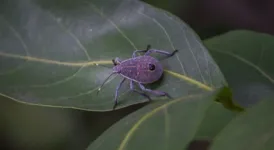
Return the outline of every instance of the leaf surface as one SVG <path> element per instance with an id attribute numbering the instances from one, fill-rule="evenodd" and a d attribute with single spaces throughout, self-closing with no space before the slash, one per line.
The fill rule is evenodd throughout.
<path id="1" fill-rule="evenodd" d="M 236 114 L 226 109 L 219 103 L 215 101 L 218 92 L 212 92 L 205 94 L 188 96 L 188 97 L 181 98 L 165 103 L 161 101 L 158 101 L 144 107 L 122 119 L 107 130 L 86 149 L 91 150 L 103 150 L 107 149 L 118 150 L 149 150 L 153 149 L 162 150 L 172 149 L 173 150 L 179 150 L 186 149 L 191 141 L 197 139 L 213 139 L 232 118 L 235 117 Z"/>
<path id="2" fill-rule="evenodd" d="M 232 31 L 222 35 L 209 39 L 204 42 L 206 46 L 220 67 L 233 93 L 235 101 L 241 105 L 246 107 L 252 105 L 256 103 L 263 98 L 267 98 L 273 95 L 274 91 L 274 71 L 273 67 L 274 63 L 274 37 L 270 35 L 265 34 L 251 31 L 241 30 L 236 31 Z"/>
<path id="3" fill-rule="evenodd" d="M 97 96 L 96 92 L 99 86 L 112 71 L 112 59 L 118 57 L 123 60 L 130 58 L 134 50 L 145 49 L 149 43 L 153 48 L 165 50 L 171 52 L 176 48 L 180 51 L 170 59 L 160 55 L 153 55 L 161 60 L 162 64 L 165 69 L 164 76 L 160 81 L 146 87 L 167 92 L 175 98 L 211 91 L 226 84 L 221 72 L 195 33 L 182 21 L 170 13 L 153 7 L 137 0 L 112 0 L 104 1 L 100 0 L 74 1 L 50 0 L 5 0 L 0 7 L 0 95 L 16 101 L 36 105 L 58 107 L 67 107 L 95 111 L 103 111 L 112 110 L 114 95 L 116 87 L 121 80 L 120 76 L 112 77 Z M 118 99 L 120 108 L 147 101 L 144 97 L 129 91 L 129 82 L 125 82 L 120 91 Z"/>
<path id="4" fill-rule="evenodd" d="M 247 110 L 246 112 L 232 120 L 223 130 L 223 131 L 218 134 L 214 140 L 210 149 L 211 150 L 247 150 L 245 149 L 252 150 L 272 150 L 274 147 L 274 103 L 273 98 L 268 98 L 267 100 L 263 100 L 258 103 L 259 104 L 252 107 L 252 108 Z"/>

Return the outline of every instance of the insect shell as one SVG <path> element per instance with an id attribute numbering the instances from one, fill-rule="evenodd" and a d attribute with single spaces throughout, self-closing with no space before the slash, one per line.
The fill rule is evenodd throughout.
<path id="1" fill-rule="evenodd" d="M 133 58 L 122 61 L 120 64 L 113 67 L 113 71 L 117 72 L 124 77 L 130 80 L 132 80 L 139 83 L 146 84 L 152 83 L 160 79 L 163 73 L 163 68 L 159 61 L 153 57 L 149 56 L 139 56 L 134 58 Z"/>
<path id="2" fill-rule="evenodd" d="M 98 91 L 99 92 L 104 84 L 108 79 L 108 78 L 114 74 L 118 74 L 122 76 L 123 76 L 123 78 L 120 82 L 118 86 L 116 87 L 115 96 L 114 100 L 115 102 L 113 109 L 115 109 L 117 102 L 118 92 L 120 88 L 126 79 L 130 80 L 130 89 L 133 91 L 138 93 L 151 100 L 151 98 L 145 93 L 143 92 L 148 92 L 154 95 L 159 96 L 166 96 L 170 98 L 171 98 L 168 93 L 161 91 L 148 89 L 143 86 L 143 84 L 147 84 L 152 83 L 160 79 L 163 73 L 163 68 L 159 61 L 153 57 L 149 56 L 152 53 L 157 53 L 168 56 L 169 57 L 175 54 L 178 50 L 175 50 L 172 52 L 163 51 L 163 50 L 150 49 L 150 45 L 148 45 L 146 50 L 138 50 L 134 51 L 132 58 L 121 61 L 118 57 L 114 60 L 112 60 L 114 65 L 112 74 L 109 75 L 102 84 Z M 138 83 L 138 86 L 141 88 L 142 92 L 139 91 L 135 89 L 134 88 L 133 82 Z M 144 52 L 146 53 L 142 56 L 138 56 L 134 55 L 138 52 Z"/>

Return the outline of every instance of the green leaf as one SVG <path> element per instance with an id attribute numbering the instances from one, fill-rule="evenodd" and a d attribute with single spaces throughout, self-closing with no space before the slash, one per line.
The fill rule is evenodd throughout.
<path id="1" fill-rule="evenodd" d="M 241 112 L 244 111 L 244 108 L 243 108 L 236 103 L 233 98 L 233 95 L 230 88 L 228 87 L 223 87 L 223 89 L 218 95 L 216 101 L 222 103 L 225 107 L 229 109 L 237 112 Z"/>
<path id="2" fill-rule="evenodd" d="M 216 137 L 211 146 L 210 150 L 268 150 L 273 150 L 274 146 L 274 103 L 273 99 L 264 100 L 255 105 L 244 113 L 229 123 L 227 127 Z"/>
<path id="3" fill-rule="evenodd" d="M 148 88 L 165 91 L 175 98 L 198 94 L 211 91 L 225 85 L 226 83 L 219 69 L 196 34 L 182 21 L 172 14 L 136 0 L 114 0 L 104 1 L 100 0 L 76 1 L 48 0 L 27 0 L 23 2 L 19 0 L 6 0 L 0 7 L 0 95 L 16 101 L 36 105 L 58 107 L 65 107 L 96 111 L 112 110 L 115 89 L 121 79 L 120 75 L 111 79 L 97 96 L 96 91 L 105 78 L 113 71 L 102 64 L 112 66 L 112 59 L 119 57 L 123 60 L 131 57 L 134 50 L 139 49 L 145 49 L 148 44 L 157 49 L 161 49 L 171 52 L 176 48 L 180 51 L 174 56 L 163 60 L 161 55 L 152 55 L 161 58 L 165 70 L 163 79 Z M 118 97 L 119 103 L 117 108 L 120 108 L 147 101 L 144 97 L 129 91 L 129 85 L 127 81 L 123 86 Z"/>
<path id="4" fill-rule="evenodd" d="M 91 150 L 103 150 L 107 149 L 128 150 L 150 150 L 154 149 L 161 150 L 181 150 L 186 148 L 193 139 L 202 138 L 206 138 L 210 139 L 214 137 L 236 114 L 226 109 L 219 103 L 215 102 L 215 100 L 219 91 L 215 91 L 210 93 L 190 96 L 181 98 L 165 103 L 161 101 L 158 101 L 144 107 L 122 119 L 107 130 L 86 149 Z"/>
<path id="5" fill-rule="evenodd" d="M 205 43 L 206 47 L 208 48 L 214 59 L 220 67 L 231 89 L 234 96 L 236 102 L 243 106 L 249 106 L 256 103 L 258 101 L 263 98 L 266 98 L 274 94 L 274 71 L 273 67 L 274 61 L 274 37 L 266 34 L 242 30 L 244 31 L 232 31 L 222 35 L 206 40 Z"/>
<path id="6" fill-rule="evenodd" d="M 212 140 L 231 120 L 232 119 L 239 113 L 237 112 L 233 112 L 227 109 L 225 109 L 223 105 L 219 103 L 212 103 L 207 109 L 207 110 L 201 123 L 200 124 L 199 129 L 198 127 L 194 139 L 205 139 Z M 217 98 L 219 94 L 215 97 Z M 221 91 L 222 92 L 224 89 Z"/>

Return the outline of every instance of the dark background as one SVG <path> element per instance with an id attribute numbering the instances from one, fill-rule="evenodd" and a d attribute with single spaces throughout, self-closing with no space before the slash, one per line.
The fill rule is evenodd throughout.
<path id="1" fill-rule="evenodd" d="M 95 139 L 106 129 L 124 116 L 143 106 L 143 104 L 137 105 L 113 112 L 90 112 L 68 109 L 44 108 L 46 107 L 31 106 L 18 103 L 5 98 L 0 98 L 1 102 L 0 107 L 0 150 L 49 150 L 78 150 L 85 149 L 91 141 Z M 178 16 L 192 27 L 202 39 L 204 39 L 235 29 L 245 29 L 274 34 L 274 1 L 268 0 L 193 0 L 143 0 L 146 2 L 158 7 L 165 9 Z M 189 148 L 193 150 L 209 145 L 207 143 L 195 142 Z"/>

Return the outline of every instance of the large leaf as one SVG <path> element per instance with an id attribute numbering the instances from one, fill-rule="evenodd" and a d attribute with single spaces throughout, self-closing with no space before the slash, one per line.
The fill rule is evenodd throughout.
<path id="1" fill-rule="evenodd" d="M 179 150 L 186 149 L 191 141 L 197 139 L 213 139 L 218 133 L 236 114 L 224 108 L 221 104 L 214 101 L 216 98 L 216 91 L 208 94 L 194 95 L 174 100 L 164 104 L 160 101 L 144 107 L 124 118 L 104 132 L 104 133 L 87 148 L 89 150 L 104 150 L 108 149 L 115 150 L 150 150 L 154 149 L 161 150 Z"/>
<path id="2" fill-rule="evenodd" d="M 254 104 L 262 98 L 266 98 L 274 94 L 274 68 L 273 70 L 274 63 L 274 37 L 270 35 L 248 31 L 233 31 L 227 33 L 220 36 L 215 37 L 205 41 L 205 44 L 216 61 L 220 67 L 228 83 L 232 90 L 234 97 L 239 104 L 243 106 L 248 106 Z"/>
<path id="3" fill-rule="evenodd" d="M 211 146 L 210 150 L 265 150 L 273 150 L 274 146 L 274 102 L 273 98 L 266 100 L 262 101 L 257 105 L 252 108 L 247 110 L 245 113 L 231 121 L 228 125 L 213 141 L 212 148 Z"/>
<path id="4" fill-rule="evenodd" d="M 208 53 L 206 49 L 201 43 L 199 37 L 183 22 L 173 15 L 136 0 L 111 0 L 105 1 L 101 0 L 77 1 L 47 0 L 5 0 L 0 7 L 0 74 L 0 95 L 24 103 L 47 106 L 66 107 L 97 111 L 112 110 L 115 89 L 121 79 L 120 75 L 111 79 L 97 96 L 96 91 L 105 78 L 113 71 L 109 68 L 101 66 L 111 64 L 111 59 L 118 57 L 122 59 L 130 58 L 134 50 L 146 48 L 147 44 L 151 44 L 153 48 L 165 50 L 171 52 L 175 49 L 180 50 L 175 56 L 162 60 L 165 71 L 164 78 L 151 88 L 168 92 L 174 98 L 183 97 L 213 90 L 224 85 L 225 81 L 219 69 Z M 136 93 L 129 92 L 129 86 L 127 81 L 120 91 L 118 108 L 146 101 L 148 101 Z"/>

